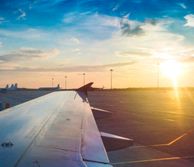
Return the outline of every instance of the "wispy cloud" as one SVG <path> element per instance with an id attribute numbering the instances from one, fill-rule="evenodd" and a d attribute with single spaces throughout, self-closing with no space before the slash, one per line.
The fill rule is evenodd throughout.
<path id="1" fill-rule="evenodd" d="M 180 56 L 179 54 L 176 58 L 179 62 L 188 63 L 194 63 L 194 49 L 192 48 L 188 48 L 190 49 L 185 48 L 185 52 L 184 50 L 181 54 L 180 52 Z"/>
<path id="2" fill-rule="evenodd" d="M 25 20 L 26 18 L 26 12 L 24 10 L 20 9 L 18 9 L 19 17 L 18 15 L 17 20 Z"/>
<path id="3" fill-rule="evenodd" d="M 114 17 L 106 15 L 101 15 L 97 13 L 91 15 L 81 13 L 73 12 L 71 13 L 65 14 L 63 21 L 65 24 L 66 27 L 67 25 L 71 27 L 71 30 L 73 30 L 81 32 L 87 36 L 85 37 L 92 36 L 96 38 L 96 39 L 102 36 L 103 36 L 103 39 L 106 36 L 110 36 L 114 30 L 118 30 L 120 27 L 120 18 L 118 17 Z M 79 27 L 79 30 L 73 28 L 78 27 Z"/>
<path id="4" fill-rule="evenodd" d="M 4 17 L 0 17 L 0 23 L 1 25 L 4 21 L 5 23 L 5 18 Z"/>
<path id="5" fill-rule="evenodd" d="M 147 19 L 143 22 L 141 22 L 133 20 L 128 19 L 128 18 L 130 14 L 129 14 L 125 16 L 120 20 L 120 25 L 121 31 L 123 35 L 131 36 L 136 35 L 141 35 L 145 33 L 144 29 L 143 31 L 143 26 L 147 24 L 155 25 L 158 24 L 158 21 L 154 19 Z"/>
<path id="6" fill-rule="evenodd" d="M 186 21 L 186 24 L 185 22 L 184 26 L 189 27 L 194 27 L 194 15 L 193 14 L 189 14 L 184 17 Z"/>
<path id="7" fill-rule="evenodd" d="M 48 38 L 48 33 L 42 30 L 38 29 L 30 28 L 26 28 L 28 29 L 13 31 L 6 29 L 0 29 L 0 36 L 6 37 L 9 38 L 27 39 L 34 40 L 39 40 Z"/>
<path id="8" fill-rule="evenodd" d="M 116 4 L 112 9 L 113 12 L 117 11 L 120 6 L 120 4 Z"/>
<path id="9" fill-rule="evenodd" d="M 126 17 L 124 18 L 120 21 L 120 25 L 121 29 L 123 35 L 130 35 L 128 36 L 133 35 L 139 35 L 143 33 L 143 31 L 141 27 L 141 23 L 136 21 L 128 20 Z"/>
<path id="10" fill-rule="evenodd" d="M 80 40 L 77 38 L 73 37 L 69 40 L 72 42 L 76 44 L 80 44 Z"/>
<path id="11" fill-rule="evenodd" d="M 121 62 L 109 64 L 95 65 L 89 65 L 71 66 L 64 66 L 52 68 L 34 68 L 26 67 L 4 68 L 0 68 L 0 71 L 10 71 L 27 72 L 98 72 L 106 70 L 110 68 L 117 68 L 125 66 L 133 65 L 136 62 L 132 62 L 132 61 L 130 62 Z"/>
<path id="12" fill-rule="evenodd" d="M 187 6 L 183 3 L 178 3 L 178 5 L 184 9 L 187 9 Z"/>
<path id="13" fill-rule="evenodd" d="M 57 56 L 60 52 L 59 50 L 55 48 L 56 49 L 47 50 L 43 50 L 31 48 L 21 48 L 19 49 L 6 54 L 0 55 L 0 63 L 15 62 L 23 61 L 27 61 L 35 59 L 44 59 L 48 58 L 52 56 Z"/>
<path id="14" fill-rule="evenodd" d="M 73 13 L 66 14 L 64 17 L 64 22 L 67 23 L 81 24 L 81 25 L 86 27 L 84 28 L 94 28 L 95 26 L 100 27 L 106 26 L 111 27 L 115 27 L 119 28 L 119 24 L 120 18 L 118 17 L 114 17 L 106 15 L 96 13 L 91 15 L 89 15 L 84 13 L 80 13 L 72 12 Z M 80 21 L 81 19 L 81 23 Z"/>
<path id="15" fill-rule="evenodd" d="M 185 38 L 183 35 L 179 34 L 173 32 L 168 30 L 168 26 L 172 23 L 172 21 L 167 19 L 164 19 L 160 20 L 147 20 L 143 22 L 138 22 L 141 26 L 141 30 L 143 31 L 143 35 L 123 35 L 121 36 L 118 32 L 113 35 L 111 39 L 105 41 L 101 41 L 99 45 L 97 46 L 103 50 L 111 50 L 115 56 L 119 57 L 119 59 L 121 59 L 126 60 L 127 58 L 130 60 L 142 61 L 142 59 L 151 60 L 151 59 L 156 60 L 157 57 L 168 57 L 170 56 L 175 58 L 179 56 L 181 52 L 182 53 L 192 48 L 192 45 L 186 44 L 185 43 Z M 129 20 L 130 23 L 133 20 Z"/>
<path id="16" fill-rule="evenodd" d="M 194 63 L 194 56 L 183 56 L 179 58 L 178 61 L 184 63 Z"/>
<path id="17" fill-rule="evenodd" d="M 135 57 L 144 56 L 142 57 L 146 56 L 150 56 L 152 54 L 147 50 L 142 49 L 144 48 L 137 48 L 135 49 L 131 49 L 127 51 L 116 52 L 116 54 L 115 52 L 116 56 L 123 57 Z"/>

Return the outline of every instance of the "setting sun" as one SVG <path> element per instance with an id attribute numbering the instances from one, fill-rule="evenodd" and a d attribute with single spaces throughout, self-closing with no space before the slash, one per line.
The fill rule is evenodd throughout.
<path id="1" fill-rule="evenodd" d="M 182 68 L 179 62 L 172 60 L 168 60 L 170 61 L 167 61 L 161 64 L 161 70 L 163 74 L 171 79 L 175 79 L 175 78 L 179 77 L 182 71 Z"/>

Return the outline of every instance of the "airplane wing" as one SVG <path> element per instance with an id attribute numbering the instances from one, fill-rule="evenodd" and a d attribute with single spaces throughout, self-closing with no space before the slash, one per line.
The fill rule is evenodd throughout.
<path id="1" fill-rule="evenodd" d="M 5 167 L 111 167 L 101 136 L 101 134 L 98 129 L 94 118 L 86 95 L 83 90 L 85 86 L 77 91 L 60 91 L 54 92 L 0 112 L 0 166 Z"/>

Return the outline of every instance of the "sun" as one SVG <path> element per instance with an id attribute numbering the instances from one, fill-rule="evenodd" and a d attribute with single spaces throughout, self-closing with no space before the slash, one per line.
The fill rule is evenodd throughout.
<path id="1" fill-rule="evenodd" d="M 174 80 L 175 79 L 180 76 L 181 72 L 182 72 L 182 68 L 180 63 L 174 60 L 171 60 L 164 62 L 160 65 L 161 71 L 163 74 L 169 78 Z"/>

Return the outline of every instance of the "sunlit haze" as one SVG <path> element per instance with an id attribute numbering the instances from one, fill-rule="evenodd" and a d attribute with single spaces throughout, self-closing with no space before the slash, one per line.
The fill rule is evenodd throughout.
<path id="1" fill-rule="evenodd" d="M 171 79 L 175 79 L 178 78 L 183 71 L 182 70 L 184 69 L 182 69 L 180 64 L 179 63 L 175 61 L 170 60 L 168 61 L 167 61 L 161 64 L 161 69 L 162 73 Z"/>
<path id="2" fill-rule="evenodd" d="M 28 87 L 30 88 L 48 86 L 60 84 L 62 88 L 65 87 L 65 75 L 68 88 L 78 87 L 83 84 L 83 73 L 85 73 L 85 82 L 94 82 L 94 87 L 99 87 L 110 88 L 110 69 L 113 69 L 112 74 L 112 83 L 114 88 L 139 87 L 157 87 L 158 77 L 160 87 L 169 87 L 176 80 L 178 86 L 194 86 L 194 80 L 193 76 L 194 70 L 194 1 L 180 0 L 167 1 L 165 0 L 156 0 L 152 1 L 142 0 L 124 0 L 120 1 L 116 0 L 105 1 L 89 0 L 73 0 L 69 1 L 59 0 L 28 0 L 12 1 L 2 0 L 0 7 L 0 79 L 1 77 L 0 88 L 10 83 L 18 83 L 20 87 Z"/>

